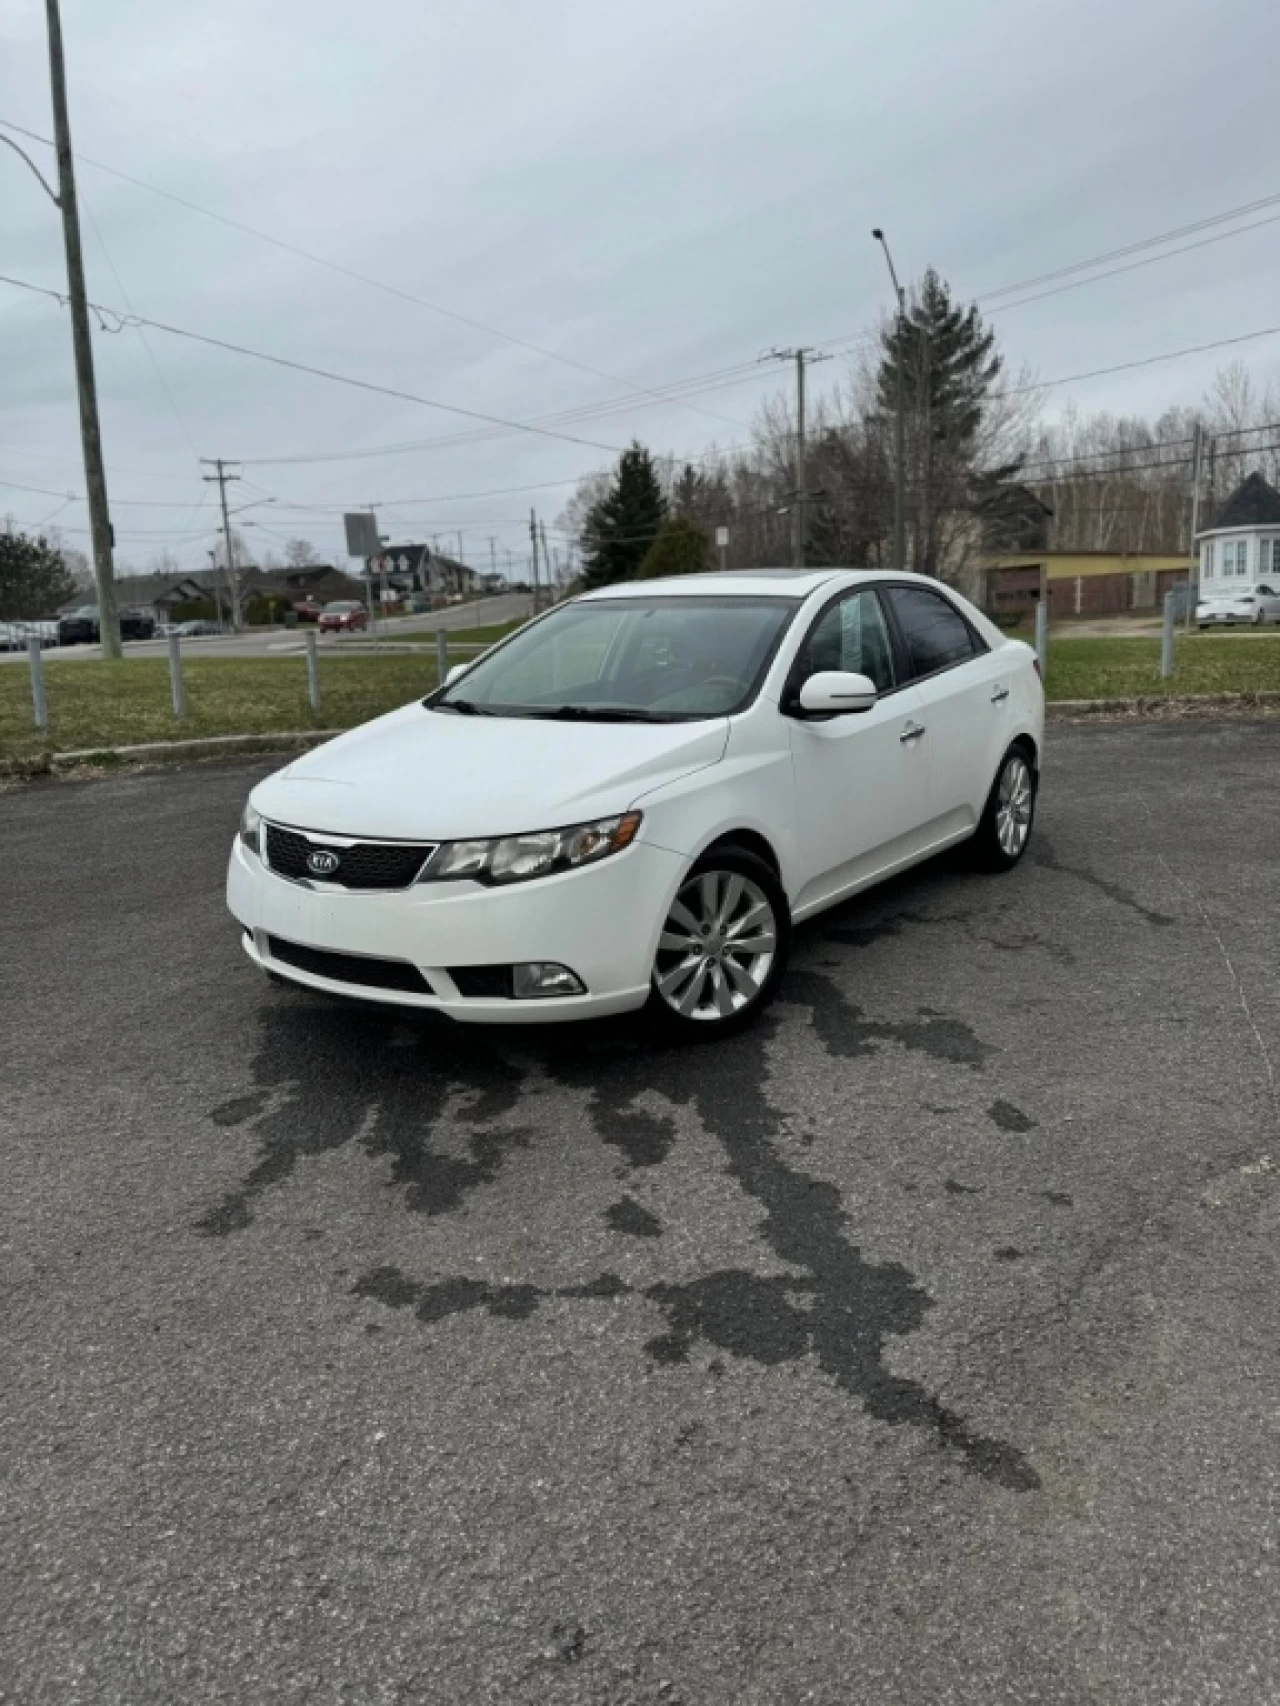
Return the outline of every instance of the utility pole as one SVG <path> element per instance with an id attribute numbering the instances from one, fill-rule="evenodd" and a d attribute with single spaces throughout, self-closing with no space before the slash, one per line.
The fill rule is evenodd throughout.
<path id="1" fill-rule="evenodd" d="M 546 573 L 550 602 L 554 604 L 556 596 L 556 586 L 559 577 L 548 548 L 545 522 L 539 521 L 539 527 L 542 550 L 542 560 Z"/>
<path id="2" fill-rule="evenodd" d="M 122 656 L 114 577 L 113 546 L 102 448 L 67 104 L 63 47 L 58 0 L 46 0 L 52 100 L 59 190 L 57 201 L 62 217 L 85 474 L 97 594 L 101 651 L 104 659 L 118 660 Z"/>
<path id="3" fill-rule="evenodd" d="M 1194 615 L 1195 594 L 1198 580 L 1198 561 L 1199 549 L 1197 539 L 1199 529 L 1200 501 L 1204 452 L 1204 433 L 1201 425 L 1198 421 L 1194 427 L 1193 450 L 1190 560 L 1185 618 L 1185 627 L 1190 630 Z"/>
<path id="4" fill-rule="evenodd" d="M 791 512 L 792 567 L 804 568 L 807 536 L 808 494 L 806 479 L 806 366 L 832 358 L 807 346 L 788 349 L 773 349 L 762 359 L 793 361 L 796 369 L 796 387 L 795 488 Z"/>
<path id="5" fill-rule="evenodd" d="M 538 531 L 536 513 L 531 507 L 530 516 L 530 531 L 532 555 L 533 614 L 538 614 L 540 603 L 539 563 L 538 558 Z"/>
<path id="6" fill-rule="evenodd" d="M 238 631 L 240 612 L 236 565 L 227 505 L 226 487 L 228 482 L 238 481 L 242 476 L 226 473 L 228 464 L 223 460 L 202 458 L 202 464 L 216 467 L 216 474 L 201 477 L 205 483 L 218 483 L 220 490 L 220 501 L 223 520 L 222 528 L 226 555 L 226 568 L 230 602 L 230 617 L 233 632 Z"/>
<path id="7" fill-rule="evenodd" d="M 907 338 L 906 295 L 898 279 L 886 238 L 881 228 L 874 228 L 872 236 L 882 246 L 896 296 L 898 329 L 895 365 L 896 373 L 894 520 L 894 547 L 895 565 L 900 572 L 906 570 L 905 515 L 906 460 L 905 435 L 905 401 L 904 372 Z"/>
<path id="8" fill-rule="evenodd" d="M 493 536 L 489 536 L 491 568 L 491 575 L 496 583 L 497 573 L 496 540 Z"/>

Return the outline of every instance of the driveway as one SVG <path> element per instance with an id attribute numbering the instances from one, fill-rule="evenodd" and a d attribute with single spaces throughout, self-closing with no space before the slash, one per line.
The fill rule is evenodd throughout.
<path id="1" fill-rule="evenodd" d="M 545 1702 L 575 1706 L 1085 1706 L 1270 1706 L 1280 1695 L 1280 1130 L 1280 917 L 1275 900 L 1280 726 L 1235 724 L 1055 729 L 1034 856 L 1009 878 L 934 864 L 805 928 L 777 1015 L 755 1032 L 714 1049 L 649 1051 L 625 1026 L 539 1035 L 452 1030 L 269 987 L 243 959 L 219 893 L 227 842 L 259 763 L 35 786 L 0 797 L 0 1149 L 5 1187 L 0 1403 L 5 1545 L 0 1550 L 0 1700 L 21 1706 Z"/>

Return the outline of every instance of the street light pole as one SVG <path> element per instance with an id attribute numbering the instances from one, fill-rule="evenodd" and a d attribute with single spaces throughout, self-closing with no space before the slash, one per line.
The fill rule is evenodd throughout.
<path id="1" fill-rule="evenodd" d="M 57 200 L 62 217 L 86 486 L 96 583 L 101 650 L 103 658 L 117 660 L 122 656 L 114 577 L 113 548 L 101 439 L 66 94 L 64 57 L 58 0 L 46 0 L 52 100 L 59 193 Z"/>
<path id="2" fill-rule="evenodd" d="M 897 300 L 898 335 L 895 365 L 896 378 L 894 525 L 894 551 L 897 568 L 901 571 L 906 569 L 905 524 L 905 495 L 906 473 L 904 369 L 906 346 L 906 295 L 899 282 L 885 235 L 881 228 L 875 228 L 872 233 L 874 239 L 882 246 Z"/>

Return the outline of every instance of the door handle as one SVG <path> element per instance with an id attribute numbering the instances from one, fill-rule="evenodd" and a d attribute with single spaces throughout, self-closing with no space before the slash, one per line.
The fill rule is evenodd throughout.
<path id="1" fill-rule="evenodd" d="M 990 697 L 993 704 L 998 704 L 1008 699 L 1010 695 L 1009 690 L 1006 686 L 1001 685 L 996 687 L 992 692 Z"/>
<path id="2" fill-rule="evenodd" d="M 913 722 L 908 722 L 901 733 L 899 738 L 901 743 L 907 744 L 922 738 L 926 731 L 924 727 Z"/>

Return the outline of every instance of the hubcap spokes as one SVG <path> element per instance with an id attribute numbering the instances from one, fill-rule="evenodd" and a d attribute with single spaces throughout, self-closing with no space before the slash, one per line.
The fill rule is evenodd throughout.
<path id="1" fill-rule="evenodd" d="M 735 872 L 711 871 L 686 881 L 669 911 L 660 940 L 654 979 L 659 994 L 682 1017 L 711 1022 L 730 1017 L 756 999 L 766 982 L 777 950 L 777 921 L 769 898 L 754 881 Z"/>
<path id="2" fill-rule="evenodd" d="M 1032 815 L 1033 787 L 1030 769 L 1025 760 L 1015 756 L 1007 762 L 1001 774 L 997 795 L 996 824 L 997 836 L 1003 852 L 1011 858 L 1021 852 L 1029 835 Z"/>

